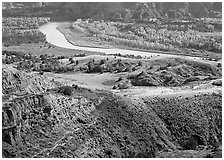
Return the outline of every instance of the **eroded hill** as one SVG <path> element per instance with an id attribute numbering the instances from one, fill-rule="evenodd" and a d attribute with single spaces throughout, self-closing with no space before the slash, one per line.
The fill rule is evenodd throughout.
<path id="1" fill-rule="evenodd" d="M 52 87 L 45 86 L 41 75 L 33 75 L 35 80 L 30 77 L 30 82 L 25 84 L 30 90 L 25 94 L 19 95 L 14 93 L 18 92 L 14 88 L 22 88 L 23 83 L 17 83 L 22 79 L 30 76 L 25 72 L 12 79 L 12 70 L 6 69 L 3 75 L 4 83 L 3 91 L 4 96 L 14 94 L 13 97 L 6 99 L 3 103 L 3 144 L 3 157 L 67 157 L 161 157 L 165 154 L 170 154 L 174 156 L 180 152 L 190 157 L 195 156 L 204 157 L 212 153 L 211 148 L 217 148 L 217 144 L 221 144 L 221 115 L 222 111 L 221 104 L 221 94 L 214 93 L 197 96 L 193 98 L 183 98 L 179 97 L 165 98 L 127 98 L 113 94 L 108 91 L 92 91 L 78 86 L 68 87 L 71 92 L 67 92 L 59 89 L 59 84 L 51 81 Z M 187 150 L 192 149 L 196 150 L 200 144 L 208 149 L 197 151 L 193 153 Z M 8 93 L 10 86 L 7 82 L 13 79 L 15 85 Z M 43 89 L 38 91 L 34 86 L 34 81 L 37 86 Z M 14 74 L 19 71 L 13 70 Z"/>
<path id="2" fill-rule="evenodd" d="M 147 3 L 125 2 L 115 2 L 111 3 L 97 2 L 93 3 L 85 2 L 78 3 L 56 2 L 36 3 L 30 2 L 32 3 L 28 3 L 20 2 L 22 3 L 12 2 L 4 2 L 2 7 L 6 10 L 7 9 L 30 9 L 34 11 L 34 13 L 38 14 L 37 10 L 41 10 L 46 12 L 45 14 L 50 14 L 46 11 L 53 11 L 53 14 L 62 17 L 66 18 L 70 17 L 77 18 L 92 18 L 126 20 L 131 20 L 129 19 L 137 20 L 141 20 L 145 19 L 162 17 L 166 16 L 172 18 L 178 18 L 201 17 L 205 17 L 203 16 L 210 17 L 217 16 L 217 13 L 221 13 L 221 3 L 217 2 L 211 3 L 213 2 L 169 2 L 163 3 L 165 2 L 157 2 L 159 3 L 151 2 Z M 9 13 L 7 12 L 3 12 L 3 15 Z"/>

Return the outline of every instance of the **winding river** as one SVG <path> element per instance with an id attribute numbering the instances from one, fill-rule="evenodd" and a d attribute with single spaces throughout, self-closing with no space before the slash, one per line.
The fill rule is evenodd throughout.
<path id="1" fill-rule="evenodd" d="M 58 46 L 64 48 L 80 50 L 97 52 L 101 52 L 107 54 L 114 54 L 119 53 L 123 55 L 128 54 L 132 54 L 136 56 L 139 55 L 148 57 L 151 56 L 157 56 L 174 57 L 184 57 L 186 58 L 201 59 L 197 57 L 185 56 L 179 55 L 163 54 L 150 52 L 138 51 L 122 49 L 113 48 L 111 49 L 99 48 L 89 47 L 85 47 L 77 46 L 73 45 L 67 41 L 63 34 L 58 30 L 57 31 L 57 26 L 58 26 L 64 22 L 55 22 L 51 23 L 47 23 L 41 26 L 40 26 L 39 30 L 44 34 L 46 35 L 46 41 L 56 46 Z"/>

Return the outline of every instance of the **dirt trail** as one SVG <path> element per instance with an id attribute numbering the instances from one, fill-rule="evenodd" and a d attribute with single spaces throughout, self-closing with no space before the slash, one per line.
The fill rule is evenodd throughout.
<path id="1" fill-rule="evenodd" d="M 106 81 L 116 81 L 118 78 L 120 74 L 115 75 L 115 74 L 108 73 L 100 74 L 79 73 L 74 73 L 68 74 L 70 73 L 64 74 L 46 73 L 46 75 L 52 78 L 56 81 L 58 81 L 67 85 L 78 84 L 79 86 L 95 90 L 96 89 L 111 89 L 112 87 L 112 85 L 104 85 L 103 83 Z"/>
<path id="2" fill-rule="evenodd" d="M 214 86 L 210 83 L 208 81 L 208 83 L 196 85 L 194 86 L 176 87 L 133 87 L 129 89 L 117 91 L 114 92 L 117 93 L 121 95 L 132 97 L 149 97 L 149 96 L 153 97 L 158 96 L 163 97 L 182 96 L 187 97 L 196 96 L 200 94 L 213 93 L 213 92 L 217 93 L 222 92 L 222 87 Z"/>

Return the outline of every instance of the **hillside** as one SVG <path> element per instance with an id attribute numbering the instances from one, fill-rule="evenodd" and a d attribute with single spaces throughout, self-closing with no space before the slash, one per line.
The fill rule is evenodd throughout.
<path id="1" fill-rule="evenodd" d="M 31 11 L 33 7 L 35 12 L 42 11 L 50 11 L 53 13 L 50 15 L 56 18 L 56 16 L 71 19 L 83 18 L 104 19 L 129 20 L 140 20 L 152 18 L 162 18 L 166 17 L 173 18 L 190 18 L 213 17 L 221 17 L 222 6 L 220 2 L 164 2 L 151 2 L 147 3 L 129 2 L 115 2 L 111 3 L 97 2 L 92 3 L 88 2 L 79 2 L 75 3 L 63 2 L 57 2 L 35 3 L 3 2 L 3 9 L 7 10 L 8 9 L 19 9 L 24 8 L 26 9 L 30 7 Z M 4 17 L 4 13 L 8 12 L 2 12 Z"/>
<path id="2" fill-rule="evenodd" d="M 2 7 L 2 146 L 2 158 L 9 158 L 222 158 L 222 152 L 222 12 L 222 3 L 214 2 L 151 2 L 147 3 L 131 2 L 16 2 L 3 2 Z"/>
<path id="3" fill-rule="evenodd" d="M 47 90 L 45 85 L 41 85 L 46 92 L 38 92 L 35 94 L 28 93 L 25 95 L 15 95 L 10 99 L 5 99 L 3 106 L 3 126 L 2 130 L 3 138 L 3 157 L 55 157 L 62 158 L 89 157 L 93 158 L 108 157 L 130 157 L 162 157 L 165 155 L 176 157 L 181 155 L 185 157 L 205 157 L 213 153 L 211 149 L 216 148 L 217 144 L 221 143 L 221 95 L 216 93 L 201 95 L 193 98 L 183 97 L 161 98 L 157 97 L 153 98 L 127 98 L 115 95 L 107 91 L 93 91 L 78 87 L 66 87 L 71 89 L 71 93 L 67 96 L 67 92 L 60 90 L 56 84 L 55 87 Z M 3 78 L 8 82 L 11 78 L 11 70 L 6 70 Z M 29 74 L 25 73 L 14 79 L 15 83 L 25 78 Z M 207 148 L 206 150 L 197 150 L 199 144 Z M 35 75 L 37 85 L 43 81 L 38 79 L 39 75 Z M 6 93 L 7 87 L 3 87 L 3 93 Z M 17 91 L 13 90 L 8 95 L 15 93 Z M 13 73 L 18 72 L 14 69 Z M 21 88 L 18 82 L 18 88 Z"/>

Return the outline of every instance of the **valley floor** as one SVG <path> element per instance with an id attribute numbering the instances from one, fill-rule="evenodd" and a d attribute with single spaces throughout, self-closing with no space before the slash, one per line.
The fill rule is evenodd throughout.
<path id="1" fill-rule="evenodd" d="M 91 73 L 93 74 L 85 73 L 68 73 L 64 74 L 50 73 L 46 73 L 47 76 L 61 83 L 68 85 L 72 86 L 70 85 L 76 84 L 83 87 L 95 90 L 97 89 L 102 90 L 109 90 L 120 95 L 129 96 L 139 97 L 158 96 L 164 97 L 169 96 L 192 96 L 200 94 L 209 93 L 217 93 L 222 91 L 222 87 L 212 85 L 212 81 L 207 81 L 199 83 L 193 83 L 185 86 L 175 87 L 157 87 L 133 86 L 127 89 L 117 90 L 113 90 L 112 88 L 116 83 L 116 82 L 120 76 L 124 75 L 124 73 L 119 74 L 109 73 L 102 73 L 104 74 L 96 73 Z"/>

